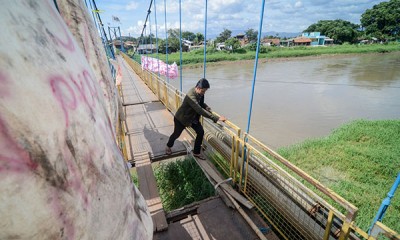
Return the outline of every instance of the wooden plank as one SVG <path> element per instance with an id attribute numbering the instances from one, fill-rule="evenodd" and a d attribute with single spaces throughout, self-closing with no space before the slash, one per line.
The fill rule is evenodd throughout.
<path id="1" fill-rule="evenodd" d="M 247 208 L 251 210 L 254 206 L 251 202 L 241 195 L 236 191 L 228 184 L 224 183 L 223 183 L 219 185 L 224 191 L 235 199 Z M 203 170 L 207 174 L 216 182 L 219 183 L 223 181 L 224 181 L 213 168 L 209 165 L 208 161 L 200 160 L 196 159 L 198 164 Z"/>
<path id="2" fill-rule="evenodd" d="M 154 226 L 153 232 L 166 230 L 168 227 L 168 225 L 159 195 L 156 182 L 151 164 L 150 158 L 148 152 L 141 152 L 137 153 L 134 153 L 134 159 L 137 170 L 138 179 L 139 183 L 139 189 L 147 203 L 149 210 L 153 220 Z"/>

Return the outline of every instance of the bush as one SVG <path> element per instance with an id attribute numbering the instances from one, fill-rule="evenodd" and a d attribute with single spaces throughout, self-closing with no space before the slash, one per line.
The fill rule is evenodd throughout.
<path id="1" fill-rule="evenodd" d="M 186 205 L 215 195 L 215 190 L 193 158 L 186 158 L 186 159 L 159 165 L 155 170 L 155 174 L 164 208 L 167 212 L 181 207 Z"/>

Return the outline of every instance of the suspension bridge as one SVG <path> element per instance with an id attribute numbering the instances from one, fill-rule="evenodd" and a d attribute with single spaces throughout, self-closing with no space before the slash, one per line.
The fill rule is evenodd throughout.
<path id="1" fill-rule="evenodd" d="M 254 138 L 249 134 L 251 121 L 252 107 L 256 79 L 258 59 L 265 1 L 261 1 L 258 41 L 255 59 L 247 128 L 244 134 L 236 125 L 228 121 L 222 126 L 203 119 L 203 123 L 205 127 L 205 144 L 209 155 L 221 154 L 225 159 L 216 163 L 225 175 L 232 179 L 233 186 L 247 198 L 257 209 L 260 214 L 274 229 L 274 234 L 268 235 L 270 239 L 278 238 L 289 239 L 369 239 L 377 238 L 380 233 L 391 238 L 398 238 L 398 234 L 392 231 L 380 223 L 375 221 L 372 227 L 375 231 L 364 232 L 354 224 L 358 208 L 353 205 L 314 179 L 306 173 Z M 180 25 L 180 90 L 176 89 L 169 84 L 168 71 L 168 50 L 166 52 L 167 73 L 164 79 L 160 77 L 159 69 L 157 74 L 140 65 L 140 60 L 134 56 L 133 60 L 126 55 L 122 54 L 127 63 L 143 81 L 155 96 L 171 113 L 175 113 L 183 100 L 182 85 L 182 30 Z M 149 146 L 143 151 L 149 154 L 151 161 L 155 161 L 161 155 L 171 129 L 165 133 L 162 128 L 155 128 L 160 142 L 140 144 L 136 146 Z M 151 23 L 147 24 L 152 12 L 157 25 L 157 13 L 154 0 L 154 8 L 151 0 L 144 25 L 137 47 L 141 38 L 143 45 L 144 33 L 151 35 Z M 206 78 L 207 41 L 204 37 L 204 49 L 203 76 L 198 76 Z M 185 154 L 185 149 L 190 143 L 181 142 L 174 152 Z M 205 8 L 204 35 L 207 36 L 207 1 L 205 1 Z M 328 203 L 328 198 L 346 211 L 342 212 Z M 298 181 L 299 178 L 307 182 L 317 190 L 312 190 Z M 166 1 L 164 0 L 164 22 L 167 23 L 166 14 Z M 165 49 L 168 49 L 168 35 L 166 27 Z M 181 21 L 181 0 L 179 2 L 180 23 Z M 286 167 L 293 174 L 288 174 L 282 166 Z M 256 231 L 260 238 L 266 237 Z M 179 139 L 190 139 L 187 135 Z M 158 41 L 156 45 L 158 62 Z M 189 135 L 194 135 L 193 131 L 189 130 Z M 125 87 L 124 83 L 121 88 L 123 93 Z M 132 117 L 138 119 L 138 114 Z M 144 126 L 143 131 L 149 131 Z M 156 40 L 158 34 L 156 26 Z M 171 124 L 173 118 L 169 117 Z M 139 120 L 143 125 L 144 120 Z M 162 148 L 156 149 L 155 145 Z M 134 156 L 130 160 L 135 161 Z"/>
<path id="2" fill-rule="evenodd" d="M 400 239 L 400 235 L 381 223 L 382 215 L 376 219 L 367 233 L 356 225 L 357 207 L 319 182 L 253 137 L 250 133 L 251 112 L 257 71 L 258 55 L 255 56 L 254 71 L 247 129 L 243 131 L 232 122 L 218 124 L 202 118 L 205 131 L 203 148 L 208 158 L 216 154 L 223 156 L 213 164 L 209 160 L 197 162 L 219 194 L 213 198 L 166 213 L 162 207 L 151 165 L 154 161 L 163 161 L 172 157 L 165 154 L 165 143 L 173 128 L 172 120 L 185 95 L 182 91 L 182 72 L 180 76 L 180 91 L 169 84 L 167 65 L 165 78 L 142 67 L 139 62 L 122 53 L 118 56 L 110 45 L 112 29 L 116 39 L 121 29 L 110 28 L 108 37 L 95 1 L 49 1 L 7 4 L 0 10 L 7 26 L 15 26 L 14 34 L 18 37 L 15 43 L 24 50 L 15 55 L 1 53 L 10 68 L 0 68 L 1 100 L 8 99 L 15 91 L 31 97 L 35 104 L 18 105 L 19 101 L 10 101 L 0 107 L 7 110 L 0 117 L 0 142 L 2 146 L 0 156 L 0 170 L 5 181 L 1 182 L 2 201 L 0 211 L 7 221 L 0 225 L 0 239 L 38 239 L 47 238 L 78 239 L 92 238 L 147 239 L 277 239 Z M 189 155 L 194 133 L 193 129 L 188 129 L 173 148 L 173 157 Z M 140 194 L 136 190 L 127 173 L 127 162 L 133 163 L 138 173 Z M 265 0 L 261 3 L 257 53 L 259 48 Z M 147 20 L 152 12 L 156 15 L 155 5 L 151 0 L 141 37 L 146 31 Z M 24 44 L 26 35 L 36 39 L 28 49 Z M 206 77 L 206 41 L 205 37 L 203 75 L 198 77 Z M 38 84 L 27 92 L 23 84 L 32 85 L 28 80 Z M 24 208 L 15 208 L 15 202 L 22 205 L 23 201 L 30 203 Z M 207 28 L 207 0 L 205 4 L 205 36 Z M 16 72 L 15 61 L 26 67 Z M 22 35 L 16 31 L 25 26 L 27 32 Z M 47 55 L 37 53 L 36 49 L 46 49 Z M 20 231 L 25 222 L 29 231 Z M 27 80 L 23 77 L 33 73 L 33 78 Z M 26 60 L 34 56 L 35 64 Z M 13 22 L 18 15 L 22 21 Z M 1 43 L 6 43 L 5 38 L 0 37 Z M 12 111 L 21 107 L 23 111 Z M 48 124 L 36 124 L 41 121 Z"/>

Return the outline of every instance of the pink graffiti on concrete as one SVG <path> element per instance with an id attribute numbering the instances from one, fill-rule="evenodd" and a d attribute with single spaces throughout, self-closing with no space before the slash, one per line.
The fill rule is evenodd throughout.
<path id="1" fill-rule="evenodd" d="M 76 109 L 77 105 L 77 102 L 74 90 L 72 88 L 68 82 L 61 76 L 57 75 L 59 76 L 54 76 L 50 77 L 50 83 L 52 90 L 53 93 L 58 101 L 61 105 L 61 107 L 64 113 L 66 125 L 68 128 L 69 124 L 69 111 L 72 110 Z"/>
<path id="2" fill-rule="evenodd" d="M 0 117 L 0 173 L 6 171 L 21 173 L 28 171 L 31 171 L 37 169 L 38 165 L 37 163 L 33 162 L 28 153 L 16 143 L 14 139 L 10 134 L 2 119 Z"/>
<path id="3" fill-rule="evenodd" d="M 49 78 L 49 80 L 53 94 L 58 101 L 64 113 L 65 118 L 66 126 L 69 126 L 69 111 L 76 109 L 78 105 L 82 100 L 92 113 L 95 107 L 98 100 L 98 93 L 94 85 L 94 81 L 91 75 L 87 70 L 83 70 L 82 72 L 75 75 L 69 73 L 67 77 L 59 75 L 54 75 Z"/>

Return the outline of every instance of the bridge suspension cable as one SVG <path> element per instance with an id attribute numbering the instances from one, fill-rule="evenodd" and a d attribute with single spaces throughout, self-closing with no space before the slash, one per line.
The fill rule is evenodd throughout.
<path id="1" fill-rule="evenodd" d="M 158 70 L 157 72 L 159 77 L 160 77 L 160 71 L 159 56 L 159 52 L 158 47 L 159 49 L 158 40 L 158 34 L 157 25 L 158 27 L 157 22 L 157 17 L 156 4 L 156 0 L 154 0 L 154 8 L 155 22 L 156 38 L 156 51 Z"/>
<path id="2" fill-rule="evenodd" d="M 251 117 L 252 111 L 253 99 L 254 95 L 256 78 L 258 63 L 259 52 L 261 39 L 262 29 L 263 19 L 265 3 L 265 0 L 262 0 L 262 5 L 261 9 L 259 26 L 258 35 L 257 46 L 256 51 L 256 55 L 254 64 L 253 77 L 252 86 L 252 90 L 250 99 L 250 103 L 248 115 L 248 122 L 246 130 L 247 133 L 249 133 L 250 129 Z"/>
<path id="3" fill-rule="evenodd" d="M 179 31 L 180 29 L 180 92 L 182 92 L 182 23 L 181 6 L 181 0 L 179 0 L 179 14 L 180 26 Z"/>
<path id="4" fill-rule="evenodd" d="M 168 72 L 169 72 L 168 65 L 168 36 L 167 23 L 166 6 L 166 0 L 164 0 L 164 12 L 165 26 L 166 42 L 166 67 L 167 69 L 166 73 L 167 71 L 166 78 L 168 83 L 169 83 L 169 79 Z"/>
<path id="5" fill-rule="evenodd" d="M 207 7 L 208 0 L 205 0 L 205 20 L 204 25 L 205 27 L 204 34 L 205 32 L 204 37 L 204 55 L 203 72 L 203 77 L 206 78 L 206 55 L 207 39 L 207 13 L 208 5 Z"/>

